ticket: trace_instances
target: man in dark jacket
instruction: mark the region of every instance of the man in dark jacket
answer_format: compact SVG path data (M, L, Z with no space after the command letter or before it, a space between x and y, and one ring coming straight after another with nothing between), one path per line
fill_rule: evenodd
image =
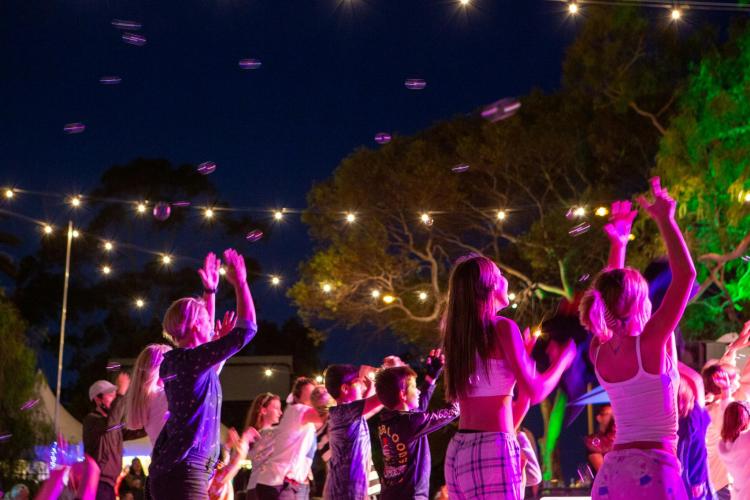
M125 410L124 396L128 389L131 380L127 373L119 373L116 386L105 380L96 381L89 389L90 400L95 404L95 409L86 416L83 421L83 432L84 452L95 460L100 469L100 477L96 496L96 500L116 500L114 487L122 467L123 441L137 439L146 435L142 429L133 431L124 428Z

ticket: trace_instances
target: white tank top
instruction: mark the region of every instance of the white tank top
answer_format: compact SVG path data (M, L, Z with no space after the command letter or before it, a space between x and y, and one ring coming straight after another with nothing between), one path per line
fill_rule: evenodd
M469 382L466 397L473 397L500 396L513 395L513 391L516 381L514 374L507 365L504 359L494 358L487 359L487 373L485 373L484 367L481 359L478 354L476 357L476 367L474 372L469 378Z
M283 485L285 477L301 483L307 482L316 448L315 427L313 423L302 424L302 419L308 406L301 404L291 404L284 409L283 416L273 435L273 451L258 472L257 483L271 486Z
M638 441L654 441L669 444L676 451L678 422L677 401L677 389L679 381L679 373L671 355L667 356L667 372L662 374L651 374L644 370L641 356L640 335L636 339L636 350L638 370L635 376L628 380L617 382L608 382L603 379L596 367L600 345L597 349L594 362L596 375L600 383L609 395L616 426L614 445Z

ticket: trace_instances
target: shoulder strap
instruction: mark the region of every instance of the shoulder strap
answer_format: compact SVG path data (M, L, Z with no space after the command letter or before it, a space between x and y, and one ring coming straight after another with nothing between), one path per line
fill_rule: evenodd
M641 335L636 336L636 352L638 367L639 372L644 371L641 353Z

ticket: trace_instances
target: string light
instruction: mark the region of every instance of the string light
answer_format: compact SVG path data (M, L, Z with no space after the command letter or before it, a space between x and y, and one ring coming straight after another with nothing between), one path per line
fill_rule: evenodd
M103 243L103 247L105 251L109 252L113 250L114 248L114 244L110 241L106 241Z
M569 14L574 15L575 15L579 12L579 8L576 2L575 1L571 1L568 5L568 10Z
M283 210L276 210L275 212L274 210L273 216L276 221L280 221L283 219L284 213L283 215Z
M671 20L676 21L680 20L682 16L682 11L678 7L674 7L673 9L672 7L670 14Z
M82 200L80 196L76 195L76 196L71 197L69 203L76 208L81 206Z
M111 272L111 267L107 265L103 265L105 266L102 266L101 271L104 275L109 275Z
M268 378L272 376L273 374L273 370L269 368L268 368L264 370L264 376Z
M222 276L226 275L226 270L223 266L219 268L219 274Z
M206 208L204 211L204 217L207 219L212 219L214 216L214 210L210 208Z
M71 232L72 239L73 238L78 238L80 235L79 231L75 229Z
M345 218L348 223L352 223L356 221L356 216L354 213L350 212L348 212Z
M425 212L420 215L420 219L423 224L428 224L430 223L432 219L429 214Z
M580 206L578 207L576 207L573 212L573 215L577 217L583 217L586 215L586 211L584 207Z
M512 301L516 300L516 295L515 293L511 293L507 295L510 301Z
M382 299L385 304L390 304L394 302L395 301L395 297L393 295L387 294L388 295L384 295Z
M136 308L141 309L145 306L145 301L141 298L136 298L134 302Z
M147 211L147 207L145 203L141 202L139 203L138 203L136 208L138 213L142 214L146 212Z
M507 218L507 214L506 211L502 210L499 210L497 213L497 219L501 221L505 220Z
M609 210L605 207L601 206L596 209L595 214L596 216L603 217L607 216L609 214Z
M465 7L469 5L471 1L472 0L459 0L459 3L463 6Z
M321 375L316 375L315 378L316 383L321 384L324 382L324 377Z
M164 265L168 265L172 263L172 258L170 255L166 254L164 254L161 259L161 260Z
M631 233L628 236L628 240L631 241L635 240L636 238L635 234Z
M750 203L750 192L746 192L744 196L744 200L746 203Z
M517 303L513 303L511 307L513 308L511 309L517 309L518 305Z
M420 301L424 302L428 299L428 295L427 292L422 291L418 293L418 297Z
M323 292L326 293L330 293L332 290L332 285L331 285L328 283L324 283L321 287Z
M44 224L43 227L43 232L48 235L52 233L53 231L53 230L52 226L48 224Z
M541 328L538 328L534 330L532 334L534 338L538 338L541 337L543 332L542 332Z
M371 294L372 298L377 299L380 297L381 293L379 290L375 289L374 288L371 292Z
M5 198L7 199L11 199L13 198L15 193L14 193L13 189L9 188L7 188L4 193Z
M281 279L279 276L273 275L272 275L270 279L271 283L273 286L277 286L281 283Z

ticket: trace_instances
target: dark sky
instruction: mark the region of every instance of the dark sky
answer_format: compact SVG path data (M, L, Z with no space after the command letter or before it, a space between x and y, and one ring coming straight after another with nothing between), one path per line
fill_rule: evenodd
M62 2L9 0L0 5L0 97L0 185L14 185L26 189L67 193L91 190L107 167L139 157L162 157L175 163L213 161L219 166L212 176L224 199L236 206L305 208L305 195L314 182L328 178L341 159L361 144L376 148L372 138L378 130L409 134L502 97L524 95L535 85L551 91L558 86L563 51L577 30L556 4L538 0L474 0L467 9L454 1L400 0L276 0L161 1L69 0ZM298 262L312 253L305 226L293 215L265 242L249 249L266 271L282 273L287 284L294 281ZM282 291L258 290L260 318L281 321L295 313ZM140 21L147 43L143 48L125 44L111 23L114 18ZM49 215L49 204L17 200L10 208L38 218ZM2 221L27 241L34 241L33 227L23 222ZM408 91L403 84L408 77L425 78L428 87L421 91ZM251 57L262 60L261 69L241 71L237 60ZM326 349L326 358L335 360L353 344L341 333L336 344L347 346L343 351ZM83 134L65 135L63 125L80 121L87 126ZM99 84L100 76L119 75L123 83L114 87Z

